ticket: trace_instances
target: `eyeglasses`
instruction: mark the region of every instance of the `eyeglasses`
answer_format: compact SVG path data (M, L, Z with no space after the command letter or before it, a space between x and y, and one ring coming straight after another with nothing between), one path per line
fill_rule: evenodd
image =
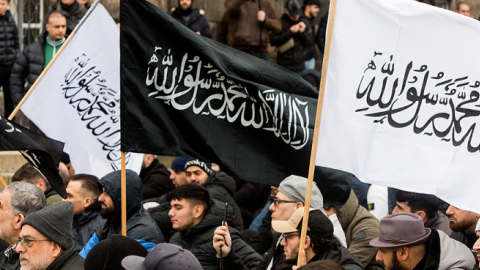
M272 204L273 202L275 206L278 206L279 203L297 203L297 201L287 200L283 200L273 199L273 198L270 200Z
M288 239L293 236L301 236L301 235L297 233L294 233L290 234L284 234L284 238L287 243L288 241Z
M25 237L23 238L17 239L16 242L17 247L19 243L23 246L27 246L29 245L31 241L53 241L49 239L30 239Z

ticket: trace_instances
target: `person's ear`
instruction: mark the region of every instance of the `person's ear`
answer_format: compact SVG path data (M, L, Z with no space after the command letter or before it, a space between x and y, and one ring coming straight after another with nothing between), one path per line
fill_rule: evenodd
M14 227L16 230L20 230L21 229L21 225L23 221L25 218L26 217L22 214L19 214L14 217Z
M300 202L297 202L295 205L295 209L297 209L305 206L304 205L304 204Z
M39 189L43 189L41 190L43 191L46 185L45 186L45 181L42 179L38 179L37 182L37 186L41 188Z
M53 243L53 250L52 255L54 258L58 258L61 254L62 253L62 249L61 246L55 243Z
M409 257L410 249L407 247L401 247L397 249L397 257L402 261L406 261Z
M204 209L203 205L198 205L195 207L195 211L194 216L196 218L200 218L202 215L204 211Z
M87 197L84 199L84 203L83 207L86 208L92 204L93 203L93 199L91 197Z
M307 234L305 242L304 249L305 250L310 247L311 243L311 239ZM313 249L313 244L312 247ZM301 237L300 235L299 237Z
M419 215L424 221L426 217L426 213L425 212L420 210L421 211L417 211L415 214Z

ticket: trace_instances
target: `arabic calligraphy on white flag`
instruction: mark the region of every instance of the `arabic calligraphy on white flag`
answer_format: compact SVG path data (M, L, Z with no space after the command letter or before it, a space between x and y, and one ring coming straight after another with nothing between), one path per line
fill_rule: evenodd
M416 192L432 194L460 208L480 213L477 198L480 187L480 165L480 129L475 125L480 124L480 56L478 52L480 25L476 20L445 10L409 0L338 0L331 49L316 161L316 165L339 169L353 173L362 181Z
M21 108L23 112L31 120L49 137L66 143L64 151L68 153L76 173L86 173L101 177L110 172L121 168L120 133L120 41L119 30L111 17L102 5L98 4L90 15L55 61ZM127 154L127 169L131 169L139 173L143 159L141 154Z

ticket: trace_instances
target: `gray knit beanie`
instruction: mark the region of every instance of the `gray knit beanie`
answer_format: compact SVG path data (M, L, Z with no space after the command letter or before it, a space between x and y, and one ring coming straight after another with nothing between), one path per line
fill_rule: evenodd
M31 214L24 219L22 223L22 227L25 225L30 225L46 237L66 250L70 249L73 245L73 240L72 227L74 208L73 203L68 202L48 206L36 212Z
M305 198L307 189L308 179L295 175L291 175L283 180L280 184L278 191L281 192L296 201L301 202L305 205ZM310 208L314 208L319 209L323 212L323 197L320 191L315 182L314 181L312 188L311 199L310 204Z

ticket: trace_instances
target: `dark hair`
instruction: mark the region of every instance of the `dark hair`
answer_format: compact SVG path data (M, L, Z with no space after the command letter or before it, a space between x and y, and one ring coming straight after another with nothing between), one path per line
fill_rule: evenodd
M299 268L297 269L300 270L345 270L345 268L340 264L339 263L332 260L328 260L324 259L324 260L315 261L311 263L307 263L306 265Z
M405 203L410 209L412 213L419 211L424 211L426 215L427 219L434 218L437 214L439 206L439 199L433 195L423 194L398 190L396 193L396 201L398 202Z
M189 184L178 187L172 191L171 196L171 200L180 200L184 199L188 201L192 206L201 205L204 207L203 217L207 213L210 208L210 196L207 190L203 186L196 184Z
M310 239L310 244L312 247L314 253L317 254L323 254L331 250L334 250L338 248L339 244L336 238L333 236L329 238L321 238L317 239L313 237L309 236L311 240Z
M49 183L41 173L34 167L29 163L27 163L20 167L15 173L11 179L12 182L18 182L24 180L28 183L36 185L38 180L41 179L45 182L45 187L49 187Z
M82 183L82 188L86 189L89 192L93 194L91 199L97 200L98 198L101 194L99 187L97 183L99 179L95 176L86 174L78 174L71 177L70 181L81 181Z

